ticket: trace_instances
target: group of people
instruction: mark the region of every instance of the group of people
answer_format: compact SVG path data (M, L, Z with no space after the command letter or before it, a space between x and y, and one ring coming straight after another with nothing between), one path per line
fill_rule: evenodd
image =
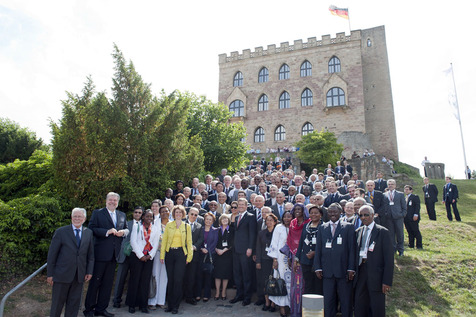
M236 295L228 302L249 305L255 291L257 296L256 305L262 305L263 311L279 311L281 316L301 316L301 294L324 294L325 316L335 316L339 306L343 316L385 316L385 297L392 284L395 253L404 256L403 228L408 229L409 247L422 248L422 239L418 225L420 218L420 201L408 184L404 193L397 191L395 180L384 180L381 172L376 179L363 182L346 162L337 162L335 168L330 165L322 174L314 170L311 176L295 175L292 169L278 170L274 168L268 173L269 165L251 161L253 167L231 175L225 170L215 178L208 174L202 183L197 177L186 187L183 181L176 181L176 188L166 190L164 198L153 200L149 209L135 207L131 221L127 221L125 214L117 209L120 196L116 193L109 193L106 198L106 207L93 211L88 227L82 226L87 217L84 209L75 208L72 213L72 225L58 229L53 237L48 256L48 281L53 287L52 316L59 316L64 305L68 316L77 316L83 281L89 281L84 307L84 316L114 316L107 311L114 282L115 269L118 264L113 300L114 307L120 307L127 275L129 279L125 303L131 314L138 309L145 313L161 307L175 315L182 301L192 305L210 300L226 301L228 287L236 286ZM266 294L266 283L271 275L286 282L287 296L274 296ZM445 198L448 192L455 193L454 187L446 186Z

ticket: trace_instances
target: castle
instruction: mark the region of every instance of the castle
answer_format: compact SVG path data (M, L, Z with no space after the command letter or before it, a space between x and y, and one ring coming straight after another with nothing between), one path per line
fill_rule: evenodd
M219 54L219 101L228 106L233 113L232 121L242 120L247 130L246 142L254 149L264 153L266 149L292 147L302 136L315 130L324 130L333 132L344 146L344 155L349 158L354 151L361 155L368 148L379 154L398 161L398 152L392 95L384 25L370 29L354 30L347 36L343 33L337 33L335 39L325 34L320 41L314 37L308 38L307 43L297 39L292 46L287 41L278 46L270 45L265 49L258 47L253 52L247 48L241 53Z

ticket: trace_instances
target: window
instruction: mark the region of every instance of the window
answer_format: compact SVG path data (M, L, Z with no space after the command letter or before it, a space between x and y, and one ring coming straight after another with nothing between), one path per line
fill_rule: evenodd
M234 77L233 84L234 87L238 87L243 85L243 77L242 73L238 71L235 75Z
M264 94L259 98L258 105L258 111L267 111L268 109L268 98L266 94Z
M300 76L303 77L311 76L312 74L312 66L310 62L308 61L306 61L302 63L300 71Z
M280 69L279 72L279 80L289 79L290 75L290 69L288 65L287 64L283 64Z
M235 100L230 104L229 109L232 113L233 111L233 117L245 116L244 115L244 103L240 100Z
M308 134L313 132L314 130L314 128L312 124L308 122L304 124L302 128L302 135L304 136Z
M336 87L332 87L327 93L327 107L340 106L346 105L345 104L345 95L344 91L340 88Z
M371 47L372 46L372 42L370 38L368 39L367 40L367 47Z
M284 126L280 125L276 128L275 133L275 138L274 136L275 141L284 141L285 139L286 134Z
M279 109L283 109L290 108L290 96L288 92L284 91L280 96L279 101Z
M261 83L268 82L269 78L269 73L267 68L265 67L264 67L260 70L259 75L258 82Z
M328 64L328 71L329 73L333 73L340 72L341 70L341 64L339 58L338 58L334 56L334 57L331 58Z
M307 88L302 92L301 97L301 106L312 106L313 104L313 96L312 91L308 88Z
M255 143L264 142L265 138L264 129L262 127L258 127L255 131L254 136L254 141Z

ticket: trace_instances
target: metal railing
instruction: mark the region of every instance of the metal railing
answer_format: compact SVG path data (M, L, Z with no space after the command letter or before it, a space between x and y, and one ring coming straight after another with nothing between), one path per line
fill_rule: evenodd
M36 271L28 277L25 279L11 290L2 298L0 305L0 317L3 317L4 308L6 301L11 294L12 294L28 282L34 277L40 273L43 269L47 267L47 263L46 263L42 266Z

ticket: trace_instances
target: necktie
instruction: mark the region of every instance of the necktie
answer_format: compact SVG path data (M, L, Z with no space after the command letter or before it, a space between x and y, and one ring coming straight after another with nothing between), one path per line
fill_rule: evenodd
M366 245L368 234L368 226L364 226L364 233L363 237L361 241L361 244L360 251L364 251L366 247ZM362 262L362 256L359 256L359 266Z
M261 213L261 209L257 209L257 221L261 220L262 218Z
M237 225L238 227L241 220L242 216L242 214L240 214L238 220Z
M372 193L370 193L370 201L373 205L373 198L374 198Z
M77 246L79 249L81 240L80 235L80 231L82 230L78 229L75 229L75 235L77 242Z
M111 212L110 215L114 225L115 228L116 226L116 220L115 213L113 212Z
M283 206L280 205L279 208L280 218L282 218L283 212Z
M337 224L335 223L330 224L332 225L332 229L331 227L332 231L332 236L333 238L335 233L336 227Z

